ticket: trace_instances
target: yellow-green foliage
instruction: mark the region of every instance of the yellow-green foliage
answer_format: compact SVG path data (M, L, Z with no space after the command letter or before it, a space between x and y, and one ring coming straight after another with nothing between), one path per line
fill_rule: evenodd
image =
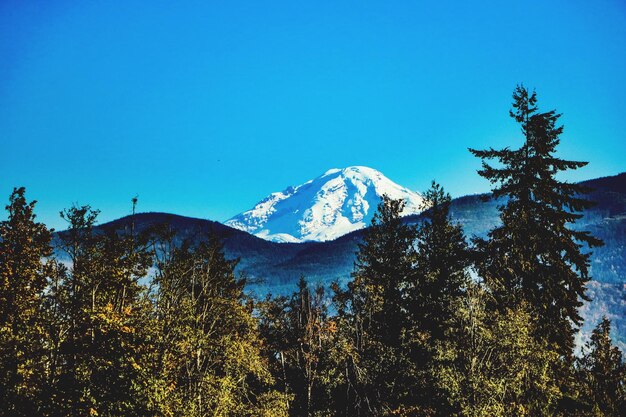
M47 276L52 269L53 264L42 259L51 255L50 233L43 224L35 222L34 210L35 202L27 203L24 188L14 189L10 199L10 203L7 207L8 219L0 223L0 415L28 415L34 413L40 407L41 389L44 383L45 364L47 360L44 347L45 327L41 312Z
M158 415L201 416L209 415L218 417L279 414L285 410L287 401L284 397L264 388L272 383L272 377L267 368L267 363L260 353L261 343L255 319L243 293L244 282L234 276L235 262L227 261L224 257L221 246L216 239L210 238L208 243L204 243L194 249L187 247L176 249L166 262L161 263L157 275L158 288L155 294L156 309L153 324L156 330L150 374L156 375L150 387L153 391L151 407Z
M533 335L534 327L532 317L523 306L515 310L498 311L488 307L488 295L479 285L472 285L459 306L457 320L451 325L449 341L439 346L437 373L439 386L448 393L448 398L458 409L460 414L466 416L528 416L551 415L562 395L556 383L555 372L559 365L559 355L548 347L538 343Z
M133 215L123 226L95 228L98 211L77 205L61 213L69 228L56 237L70 260L67 266L52 259L51 232L35 221L34 204L26 201L23 187L10 195L7 220L0 222L0 416L202 417L443 416L491 417L578 416L626 416L626 371L621 352L611 344L609 320L602 320L575 366L573 336L581 320L577 310L584 298L590 270L589 257L582 244L592 247L602 243L585 232L574 232L568 227L590 203L580 198L583 188L557 181L555 173L584 166L585 162L565 161L554 156L561 132L556 111L539 113L535 95L521 86L515 90L512 114L525 136L521 149L471 151L484 161L480 174L494 184L493 194L506 200L500 209L502 223L483 238L468 243L461 227L450 222L450 198L436 182L426 194L427 208L419 225L411 226L401 216L404 203L384 197L359 247L352 277L346 288L334 283L332 301L320 286L313 291L303 278L292 297L271 298L259 303L244 294L245 280L234 273L237 261L226 259L220 242L213 234L192 242L180 242L166 225L136 232Z

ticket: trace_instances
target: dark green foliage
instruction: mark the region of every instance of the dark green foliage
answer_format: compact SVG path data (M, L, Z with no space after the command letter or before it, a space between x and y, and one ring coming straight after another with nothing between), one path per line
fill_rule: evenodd
M400 216L405 203L384 197L358 251L352 280L348 285L347 292L337 292L339 315L342 325L346 326L346 345L352 354L347 355L346 389L350 393L347 408L355 410L353 415L381 415L397 408L401 399L406 393L402 381L406 365L402 347L407 325L406 291L415 274L414 268L416 256L414 244L416 235L415 229L403 223Z
M609 417L626 415L626 368L621 351L611 343L611 322L605 316L593 331L590 339L585 346L583 355L579 360L579 373L582 386L583 399L589 403L593 415L601 415Z
M304 278L300 278L296 292L290 297L268 298L260 304L260 314L261 334L266 342L266 355L269 357L272 369L277 381L277 388L292 398L290 402L290 416L311 416L329 412L331 400L330 392L334 383L332 375L333 371L330 361L331 344L334 338L334 323L329 320L324 287L311 288Z
M407 399L417 404L425 404L442 414L450 413L452 406L447 398L447 394L438 389L440 375L436 372L447 359L445 352L452 348L449 336L460 307L460 301L466 290L469 282L470 253L461 226L451 223L449 210L451 201L450 197L439 184L433 182L431 187L424 195L426 202L424 220L417 228L416 241L416 261L414 275L407 288L406 308L409 318L404 349L410 359L410 371L406 377L407 391Z
M509 114L521 125L524 143L518 150L470 150L473 154L483 160L483 167L478 173L494 184L493 198L507 197L506 203L499 209L502 225L490 231L488 240L476 241L484 256L479 269L496 298L499 305L514 308L522 299L536 310L535 315L539 325L539 334L556 347L563 357L569 358L573 350L575 327L582 323L578 309L586 299L585 286L589 279L589 254L582 251L583 245L597 246L602 243L585 231L576 231L567 226L582 217L578 212L591 206L591 202L578 196L587 191L584 187L560 181L555 176L560 172L585 166L586 162L565 161L554 156L563 127L556 124L560 116L554 111L538 112L536 95L519 85L513 95L513 108ZM493 166L484 161L494 159L500 164Z
M417 277L409 292L410 302L409 308L412 314L411 319L420 326L420 330L428 332L431 338L441 339L453 316L458 298L462 295L469 280L468 269L471 263L469 250L461 226L451 223L449 210L451 201L450 197L439 184L433 182L431 189L426 192L424 196L427 202L427 209L424 220L417 228Z
M351 303L353 311L362 325L375 339L393 347L397 347L401 344L402 331L406 323L406 313L403 308L407 284L413 279L416 256L414 245L416 236L415 229L403 223L400 216L404 208L404 202L384 196L372 221L372 225L364 236L363 243L359 244L354 270L352 274L353 280L349 285L352 295Z

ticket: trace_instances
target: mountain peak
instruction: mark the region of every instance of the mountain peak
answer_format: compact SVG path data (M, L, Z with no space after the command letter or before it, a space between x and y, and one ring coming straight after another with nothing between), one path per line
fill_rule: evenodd
M382 176L381 172L375 169L369 167L363 166L350 166L343 168L334 168L327 171L321 176L326 176L341 173L342 175L346 175L350 173L359 173L363 175L370 176Z
M353 231L368 226L384 193L393 199L403 199L406 205L403 215L415 214L420 212L423 200L421 195L391 181L377 170L363 166L351 166L341 169L335 168L327 171L322 175L299 186L291 186L280 192L273 193L261 201L251 209L236 216L225 222L229 226L246 231L267 240L286 242L317 241L331 240Z

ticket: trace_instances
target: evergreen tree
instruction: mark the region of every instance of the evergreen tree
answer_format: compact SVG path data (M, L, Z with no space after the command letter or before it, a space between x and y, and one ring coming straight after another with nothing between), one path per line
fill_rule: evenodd
M439 184L433 182L431 187L424 195L426 202L424 220L417 229L417 272L416 279L410 290L410 305L413 322L418 324L421 330L428 332L430 337L436 340L441 339L454 313L457 299L462 295L469 280L470 253L461 226L451 222L449 214L451 199Z
M585 353L579 361L581 378L584 385L583 391L585 400L590 400L594 415L601 415L609 417L626 415L626 365L623 360L622 353L618 348L612 345L611 338L611 321L604 317L593 331L590 339L585 346Z
M41 413L40 392L45 382L45 328L42 315L43 300L47 279L51 272L52 264L45 259L52 254L51 244L51 233L43 224L37 222L34 212L35 202L27 202L24 188L16 188L11 195L9 203L6 207L8 214L7 220L0 222L0 415L13 416L29 416Z
M354 309L371 335L376 339L394 347L400 346L402 331L406 322L405 301L406 289L414 274L415 258L416 254L414 244L416 236L414 227L402 223L401 213L404 209L404 202L383 196L369 228L365 232L363 242L359 244L354 270L352 274L353 281L348 285L354 296L352 300Z
M363 243L359 245L355 266L347 292L337 291L336 298L341 323L349 327L349 343L352 351L347 366L348 392L351 392L351 406L353 415L379 415L397 408L406 391L402 379L407 365L401 348L407 324L406 299L406 290L414 275L415 253L415 229L403 223L401 216L404 206L404 202L383 196L370 228L366 230Z
M572 230L567 226L581 217L579 212L593 204L579 196L588 190L580 186L560 181L556 176L561 172L586 166L586 162L569 161L557 158L555 154L564 127L556 125L560 116L554 111L538 112L536 92L529 93L523 86L518 86L513 95L513 108L509 114L521 125L524 142L520 149L484 150L469 150L484 161L479 174L494 184L493 197L505 199L500 209L502 225L490 231L488 241L476 241L483 254L479 272L495 295L498 306L516 309L515 305L525 300L534 310L534 317L538 322L538 337L545 338L567 361L571 360L574 333L581 320L578 309L586 298L585 285L589 279L589 253L582 252L583 245L596 246L602 243L586 232ZM492 166L485 161L495 159L500 165Z
M424 220L417 229L416 275L408 290L407 309L410 315L409 331L411 336L406 345L411 362L411 367L407 369L407 380L411 381L408 399L418 402L442 413L450 412L446 408L447 401L444 394L436 389L437 381L436 369L442 365L434 362L443 360L444 356L440 353L450 348L449 331L459 307L460 301L469 281L470 253L461 226L451 223L449 210L451 199L441 186L433 181L431 188L424 194L425 204Z

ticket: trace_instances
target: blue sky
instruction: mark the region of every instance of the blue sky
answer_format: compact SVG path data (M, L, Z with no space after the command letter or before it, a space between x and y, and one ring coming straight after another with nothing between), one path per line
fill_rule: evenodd
M4 1L0 3L0 198L6 202L13 186L26 185L29 197L39 200L38 217L56 229L64 226L57 213L73 203L89 204L102 210L101 221L110 220L129 213L131 197L139 195L139 211L165 211L222 221L246 209L271 192L306 181L333 167L364 165L379 169L395 182L423 191L435 177L455 196L485 191L490 187L474 173L479 165L466 148L519 146L518 128L508 116L512 90L519 81L538 90L540 107L564 112L561 157L591 161L588 167L566 178L576 180L626 172L626 4L622 1L527 1L521 2L369 1L172 2L168 1Z

